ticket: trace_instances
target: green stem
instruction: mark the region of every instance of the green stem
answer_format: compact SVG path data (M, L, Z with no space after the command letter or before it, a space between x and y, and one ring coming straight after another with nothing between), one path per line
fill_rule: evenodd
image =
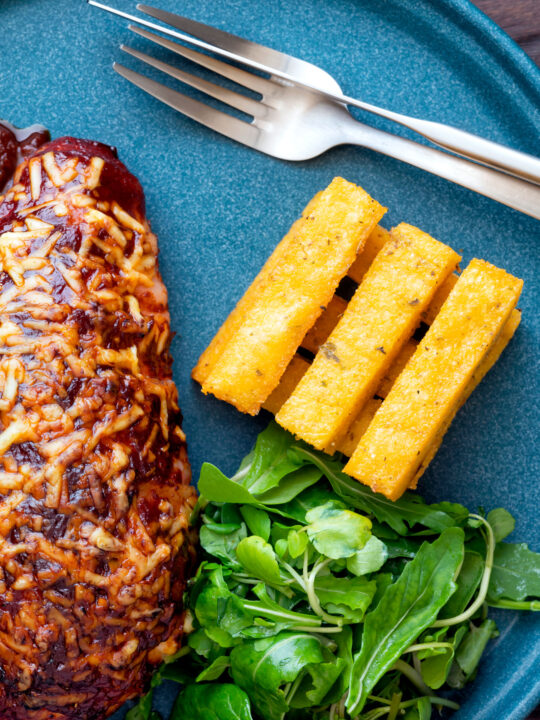
M298 613L290 613L285 610L281 611L267 608L261 603L244 601L244 607L249 611L256 613L257 615L266 616L288 620L296 620L304 622L308 625L312 625L318 628L321 624L321 619L317 617L310 618L304 614L301 618L298 618Z
M326 623L336 625L341 627L343 623L343 618L331 615L325 612L322 608L319 600L314 588L314 585L317 574L333 560L328 558L323 561L317 561L311 571L306 581L305 589L310 605L315 613L321 617Z
M446 642L435 642L431 643L421 643L409 646L404 652L405 653L417 652L428 649L447 648L451 648L454 646L450 643Z
M507 609L531 611L540 611L540 600L522 601L517 601L502 599L503 600L492 601L488 601L488 606L493 607Z
M479 608L484 604L487 594L493 565L495 544L495 538L490 524L482 517L476 514L472 514L468 517L477 519L483 523L487 532L485 565L483 574L480 585L478 594L474 602L463 612L459 615L451 618L440 619L432 623L431 627L444 627L459 624L467 620L474 615Z
M430 690L423 680L420 674L411 666L402 660L397 660L394 664L393 669L397 670L403 674L421 692L426 695L430 695Z
M326 633L324 634L338 633L342 631L342 627L335 625L331 627L319 627L315 628L306 626L295 626L291 627L291 630L299 632L311 632L315 634Z
M281 563L286 570L287 570L294 580L300 587L306 593L306 587L304 579L291 565L284 561L280 560Z

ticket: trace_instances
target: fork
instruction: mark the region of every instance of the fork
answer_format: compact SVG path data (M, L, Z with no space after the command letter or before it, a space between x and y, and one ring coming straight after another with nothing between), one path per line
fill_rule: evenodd
M364 146L408 163L489 197L540 220L540 160L454 128L393 113L343 95L335 79L315 65L192 20L145 5L136 5L140 11L184 32L177 31L110 7L95 0L87 0L90 4L187 43L267 74L263 77L134 25L128 25L130 30L150 41L260 95L260 99L253 98L177 68L133 48L121 45L123 51L181 82L251 117L251 123L235 117L116 63L112 66L122 76L146 92L194 120L241 143L275 157L288 160L304 160L312 158L337 145L348 143ZM346 105L355 105L395 120L416 130L432 141L450 150L472 158L476 162L373 128L354 119Z

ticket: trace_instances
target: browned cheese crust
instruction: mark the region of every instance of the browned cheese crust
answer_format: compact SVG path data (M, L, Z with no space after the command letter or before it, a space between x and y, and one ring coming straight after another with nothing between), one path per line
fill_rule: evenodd
M83 720L104 718L144 688L153 666L179 649L183 625L181 600L193 554L193 535L187 524L195 500L175 387L172 380L169 347L171 336L166 292L157 267L157 244L144 217L144 199L139 183L117 159L110 147L66 137L45 146L18 167L11 187L0 200L0 720Z

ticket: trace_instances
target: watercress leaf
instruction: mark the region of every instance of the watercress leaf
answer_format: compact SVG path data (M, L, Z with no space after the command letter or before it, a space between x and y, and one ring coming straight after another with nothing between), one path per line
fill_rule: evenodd
M242 521L242 517L240 513L238 505L230 503L225 503L222 505L216 507L219 507L221 514L221 524L233 523L237 525L241 525Z
M288 541L282 538L276 541L274 545L275 551L279 558L283 558L288 551Z
M384 564L388 556L386 546L380 539L373 535L371 535L364 547L348 558L347 559L347 569L354 575L359 576L378 571Z
M392 501L380 494L374 492L368 487L358 482L342 472L342 463L318 451L300 446L295 446L295 453L310 459L323 473L330 482L335 493L352 506L365 512L373 514L379 522L385 522L400 535L406 535L415 524L420 524L441 533L444 529L457 525L459 521L454 517L436 506L433 508L425 503L419 496L407 493L396 501Z
M255 641L249 641L233 649L231 653L231 673L235 683L247 693L259 715L267 720L282 720L283 714L289 709L281 686L294 681L302 670L308 665L324 661L319 640L309 634L285 632L274 637Z
M216 466L205 462L202 466L198 486L199 494L211 502L224 503L255 504L259 501L242 485L229 478L220 471Z
M330 502L322 506L317 507L309 511L306 515L306 520L310 523L307 527L307 534L317 551L329 558L336 559L349 557L359 550L363 548L371 535L371 523L368 518L357 513L336 507L334 503Z
M257 535L267 541L269 541L271 524L270 518L267 512L249 505L244 505L240 507L240 512L245 521L247 526L253 535Z
M247 535L246 527L243 523L239 528L225 534L220 532L216 532L215 528L204 525L201 527L199 535L201 545L207 553L219 559L228 567L239 570L240 566L236 557L236 549L238 545Z
M246 573L271 585L281 584L282 581L276 555L272 546L260 537L256 536L250 536L241 540L236 549L236 557Z
M281 479L298 468L306 462L294 456L289 456L287 451L295 440L292 435L279 426L276 422L271 421L265 430L258 435L253 453L252 460L247 472L238 478L243 487L248 489L252 495L261 494L279 485Z
M333 575L317 576L314 585L315 592L322 606L330 613L343 615L346 620L353 622L361 622L367 609L371 603L376 590L376 582L362 577L337 577Z
M505 508L495 508L488 513L487 518L488 523L491 525L495 538L496 542L499 542L512 533L515 527L515 519Z
M456 587L453 579L463 560L464 544L464 534L461 528L448 528L432 543L424 543L414 559L410 561L399 578L387 588L376 608L368 613L365 618L360 651L355 655L350 680L350 691L347 703L347 711L353 716L360 713L370 692L378 680L395 662L404 651L433 621Z
M298 469L290 473L281 479L278 485L257 496L258 500L263 504L269 506L280 505L290 502L307 488L315 484L321 478L322 474L320 470L313 466L306 466Z
M527 598L540 599L540 553L536 553L530 550L526 544L498 543L495 548L494 561L488 592L488 600L496 600L500 598L517 601L523 600Z
M206 682L213 681L219 678L222 674L230 665L230 658L224 654L218 657L196 677L196 682Z
M292 558L296 558L303 554L309 542L309 538L305 532L299 532L296 530L289 531L287 540L288 544L288 551Z
M223 647L233 646L232 638L238 637L242 631L252 624L252 617L244 608L242 599L230 592L224 578L220 567L209 574L207 583L198 594L194 609L196 618L205 629L209 637Z
M496 625L493 620L488 618L479 626L471 625L469 631L461 643L456 653L456 660L466 679L470 679L476 669L482 655L489 640L498 635Z
M242 689L230 683L223 684L190 684L178 695L171 715L170 720L224 720L254 720L251 712L249 699Z
M205 658L211 663L217 656L221 655L223 651L221 647L210 639L203 628L199 628L194 632L188 635L188 646L199 655Z
M457 588L454 594L450 598L439 614L439 618L446 618L455 617L465 610L471 600L479 585L484 571L485 562L483 557L477 553L466 550L461 568L456 582Z

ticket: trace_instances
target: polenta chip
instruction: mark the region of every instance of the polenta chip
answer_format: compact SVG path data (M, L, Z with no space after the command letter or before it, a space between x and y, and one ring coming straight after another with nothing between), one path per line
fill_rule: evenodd
M339 322L317 354L313 362L275 418L283 427L319 449L331 451L337 447L366 402L372 397L381 380L420 321L420 316L431 300L436 290L456 266L460 258L452 249L412 226L403 223L392 231L392 240L386 243L373 262Z
M390 391L361 440L345 468L346 472L391 499L397 499L411 483L433 449L454 415L482 362L496 342L519 298L523 282L485 261L474 259L460 277L421 343Z
M409 487L412 489L416 488L418 481L441 446L445 433L454 418L456 413L465 403L473 391L491 368L492 368L511 339L520 323L521 319L521 311L514 309L499 335L497 339L483 359L471 379L458 403L454 412L439 433L436 439L432 444L421 465Z
M193 372L193 377L201 382L203 393L211 393L249 414L256 414L275 387L305 335L330 301L338 284L386 210L359 187L340 178L335 178L330 185L311 202L301 218L281 242L200 360Z

